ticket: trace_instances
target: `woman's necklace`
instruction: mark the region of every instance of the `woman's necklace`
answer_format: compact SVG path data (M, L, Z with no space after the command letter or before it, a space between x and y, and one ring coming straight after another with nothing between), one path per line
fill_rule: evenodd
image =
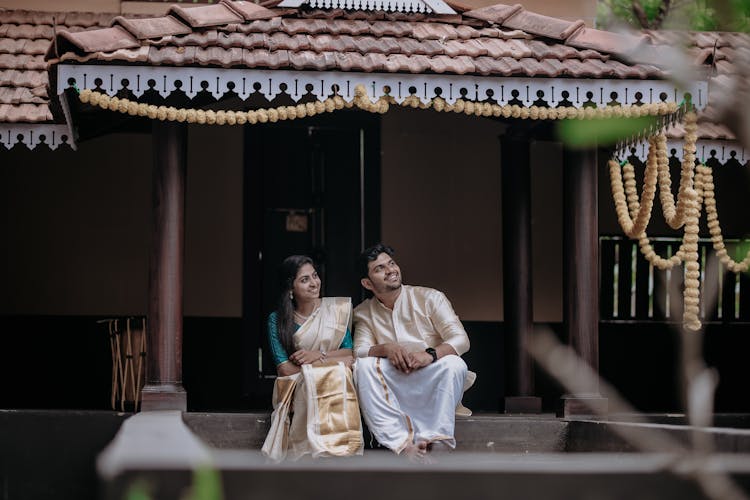
M320 304L320 299L316 299L315 305L311 314L306 316L301 314L295 309L293 315L294 313L294 319L296 324L301 325L311 316L313 315L315 311L319 308Z
M310 317L308 316L304 316L299 313L295 310L294 313L294 320L296 324L301 325Z

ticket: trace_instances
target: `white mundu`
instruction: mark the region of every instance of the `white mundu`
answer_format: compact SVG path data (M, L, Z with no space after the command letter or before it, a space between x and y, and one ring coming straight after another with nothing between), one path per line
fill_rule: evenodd
M454 429L455 425L455 411L461 400L463 392L474 379L473 372L467 378L467 368L460 356L469 349L469 339L450 303L442 292L428 288L403 285L392 311L375 298L367 299L354 310L354 350L358 358L355 368L355 378L362 412L368 427L379 443L398 453L411 443L441 441L451 447L455 447ZM445 343L452 345L458 356L444 356L435 362L408 374L399 371L385 358L368 357L368 352L373 345L396 342L416 352Z

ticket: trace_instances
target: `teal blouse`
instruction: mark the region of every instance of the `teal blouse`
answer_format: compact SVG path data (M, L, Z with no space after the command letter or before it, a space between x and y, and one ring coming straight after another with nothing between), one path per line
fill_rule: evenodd
M277 324L277 314L275 310L268 316L267 327L269 342L273 359L276 366L288 360L288 354L282 345L279 334ZM345 335L338 349L353 349L353 342L350 330L347 328ZM296 324L295 324L295 331L301 326Z

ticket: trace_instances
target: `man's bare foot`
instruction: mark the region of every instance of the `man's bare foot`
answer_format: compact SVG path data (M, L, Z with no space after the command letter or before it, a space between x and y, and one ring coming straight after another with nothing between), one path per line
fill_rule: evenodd
M415 463L431 463L431 461L427 455L428 447L428 443L424 441L421 441L417 443L412 443L406 446L402 452L404 456L406 456L409 461Z

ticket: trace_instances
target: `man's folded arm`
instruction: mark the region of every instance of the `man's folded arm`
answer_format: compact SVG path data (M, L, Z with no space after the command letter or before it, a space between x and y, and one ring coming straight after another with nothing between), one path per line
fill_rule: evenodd
M467 334L462 324L453 309L451 304L447 298L443 293L438 291L431 316L433 324L443 340L443 343L453 348L454 353L448 352L442 348L445 346L438 346L438 355L456 354L460 356L468 351L470 347L470 342Z

